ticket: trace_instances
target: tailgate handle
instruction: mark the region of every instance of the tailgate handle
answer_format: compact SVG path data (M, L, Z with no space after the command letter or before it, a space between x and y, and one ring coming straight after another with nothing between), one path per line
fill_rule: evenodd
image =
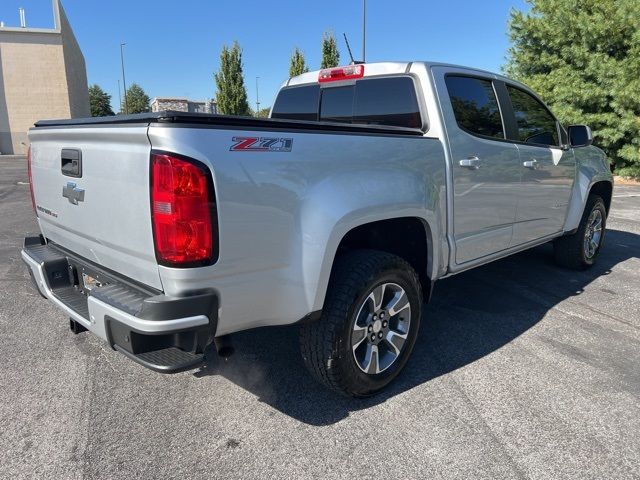
M78 178L82 177L82 155L81 150L77 149L65 149L67 148L61 150L61 169L62 173L66 176Z

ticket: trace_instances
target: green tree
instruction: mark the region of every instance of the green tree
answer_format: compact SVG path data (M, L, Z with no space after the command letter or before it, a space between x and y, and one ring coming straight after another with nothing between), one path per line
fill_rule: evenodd
M640 2L636 0L527 0L531 6L530 12L512 10L509 25L509 34L512 44L505 69L507 74L528 84L547 101L564 124L586 123L594 129L595 143L605 151L618 173L625 176L640 176L640 69Z
M321 68L328 68L335 67L339 65L340 58L340 54L338 50L337 43L333 32L328 31L324 33L322 43L322 55Z
M101 87L96 84L94 84L89 87L89 97L91 116L93 117L106 116L110 116L114 115L110 102L111 100L111 95L107 94Z
M252 116L259 118L267 118L269 115L271 107L266 107L256 111L251 110Z
M290 59L289 76L292 77L308 72L309 68L307 67L303 53L296 47L293 52Z
M150 112L150 98L138 84L134 83L126 90L125 96L126 98L126 113L131 114ZM125 100L123 99L121 106L121 113L125 112Z
M220 71L214 74L215 80L217 87L217 97L218 107L221 113L229 115L251 115L244 81L242 63L242 51L238 43L235 41L231 48L223 46L220 58Z

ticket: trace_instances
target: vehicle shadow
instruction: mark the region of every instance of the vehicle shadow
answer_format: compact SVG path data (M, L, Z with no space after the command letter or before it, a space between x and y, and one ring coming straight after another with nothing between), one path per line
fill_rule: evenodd
M499 349L538 323L553 306L567 298L580 295L585 287L598 277L609 274L614 266L632 257L640 257L640 235L618 230L608 230L605 245L596 265L587 271L577 272L562 269L554 265L552 245L548 244L438 282L431 303L425 307L420 333L412 357L397 380L378 396L362 400L344 398L317 384L306 371L298 351L298 327L271 327L234 334L235 354L226 360L218 357L213 350L208 352L206 365L193 374L199 377L209 375L221 375L255 395L263 402L304 423L315 425L332 424L348 416L350 412L370 407L421 384L471 363Z

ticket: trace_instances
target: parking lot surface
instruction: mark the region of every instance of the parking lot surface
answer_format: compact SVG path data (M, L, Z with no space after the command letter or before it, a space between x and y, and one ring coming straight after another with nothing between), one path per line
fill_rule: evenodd
M0 478L379 478L640 478L640 187L616 186L604 249L595 268L585 272L570 272L554 266L550 244L439 282L425 312L418 343L403 375L383 394L367 400L343 399L315 384L305 371L298 353L296 328L259 329L235 336L236 354L225 361L211 354L205 369L166 376L134 364L90 334L72 335L67 318L33 289L19 253L24 235L38 232L30 202L24 158L0 158Z

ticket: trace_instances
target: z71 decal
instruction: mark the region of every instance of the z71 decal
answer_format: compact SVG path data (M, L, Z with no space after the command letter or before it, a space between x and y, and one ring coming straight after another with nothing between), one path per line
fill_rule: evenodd
M231 141L236 142L230 147L230 151L268 152L291 152L292 150L293 138L287 138L255 137L233 137Z

